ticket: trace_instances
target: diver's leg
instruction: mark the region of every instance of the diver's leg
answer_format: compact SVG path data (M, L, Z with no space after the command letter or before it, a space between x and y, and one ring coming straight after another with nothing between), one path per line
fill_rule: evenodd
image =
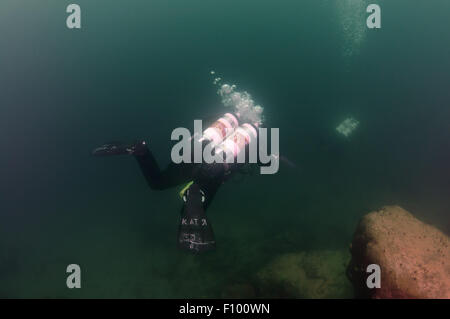
M178 234L178 244L179 248L190 251L195 253L199 253L215 249L216 245L214 234L211 223L206 215L206 211L218 189L224 180L225 174L224 166L221 164L206 164L198 167L193 173L193 184L183 193L183 207L181 213Z
M192 164L187 164L181 163L179 164L171 163L162 171L153 155L146 145L142 144L141 146L138 146L139 152L135 153L134 155L147 182L151 189L160 190L176 186L191 181L193 167Z
M130 144L116 142L105 144L93 150L91 155L98 156L129 155L134 155L148 184L152 189L161 190L181 184L181 183L190 181L192 175L193 165L184 163L178 164L170 163L167 168L161 171L154 157L147 146L145 141L141 141Z

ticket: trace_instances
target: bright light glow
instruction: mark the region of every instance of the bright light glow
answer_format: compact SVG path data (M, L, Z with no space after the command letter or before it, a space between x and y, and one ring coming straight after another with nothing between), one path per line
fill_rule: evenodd
M347 137L358 127L359 123L360 122L353 118L348 118L342 122L336 129L339 133Z

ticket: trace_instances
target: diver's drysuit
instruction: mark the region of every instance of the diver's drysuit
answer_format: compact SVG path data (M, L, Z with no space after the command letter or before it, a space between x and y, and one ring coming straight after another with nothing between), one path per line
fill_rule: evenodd
M205 212L218 189L232 174L240 170L243 164L233 163L213 163L209 164L203 163L184 163L176 164L171 162L166 169L161 171L153 155L150 151L145 142L141 141L130 145L126 145L118 143L110 143L97 148L93 151L93 155L98 156L129 154L135 157L148 184L153 190L161 190L188 183L184 190L180 194L184 202L182 207L178 233L178 247L194 252L202 252L214 249L216 245L213 231ZM207 141L203 141L202 145L206 147Z

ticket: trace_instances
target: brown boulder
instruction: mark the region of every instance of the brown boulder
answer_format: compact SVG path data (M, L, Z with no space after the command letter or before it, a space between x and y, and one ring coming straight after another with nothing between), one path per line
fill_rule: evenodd
M352 259L346 272L353 284L356 296L362 298L450 298L450 242L449 237L434 227L421 222L408 212L398 206L387 206L378 211L370 213L362 218L354 235L351 248ZM366 267L371 264L378 264L381 269L381 287L369 289L366 283L367 278L371 274L366 272Z

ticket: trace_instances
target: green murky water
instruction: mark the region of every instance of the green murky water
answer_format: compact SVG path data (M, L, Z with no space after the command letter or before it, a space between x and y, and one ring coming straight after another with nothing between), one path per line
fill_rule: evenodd
M377 1L382 11L382 29L370 31L365 25L367 0L244 1L156 0L149 1L77 0L82 10L82 30L70 30L65 27L67 1L1 1L0 10L0 297L89 297L142 298L266 296L261 284L270 268L293 270L273 261L287 253L299 254L310 278L326 272L338 278L329 292L302 295L306 297L351 297L342 278L347 249L359 217L386 204L398 204L448 233L450 229L448 214L450 183L450 96L449 92L450 54L449 1ZM278 174L267 176L256 175L224 184L208 211L216 236L218 251L202 256L193 256L175 249L180 203L177 189L154 193L148 188L133 158L93 158L88 154L93 147L110 140L148 139L152 149L163 166L170 161L170 132L177 126L192 126L192 120L223 111L209 72L214 69L224 80L250 92L257 103L263 105L268 127L280 127L280 152L296 165L296 169L282 163ZM66 287L66 265L78 263L82 270L82 289L70 290ZM359 126L348 139L338 134L334 128L350 115L359 121Z

